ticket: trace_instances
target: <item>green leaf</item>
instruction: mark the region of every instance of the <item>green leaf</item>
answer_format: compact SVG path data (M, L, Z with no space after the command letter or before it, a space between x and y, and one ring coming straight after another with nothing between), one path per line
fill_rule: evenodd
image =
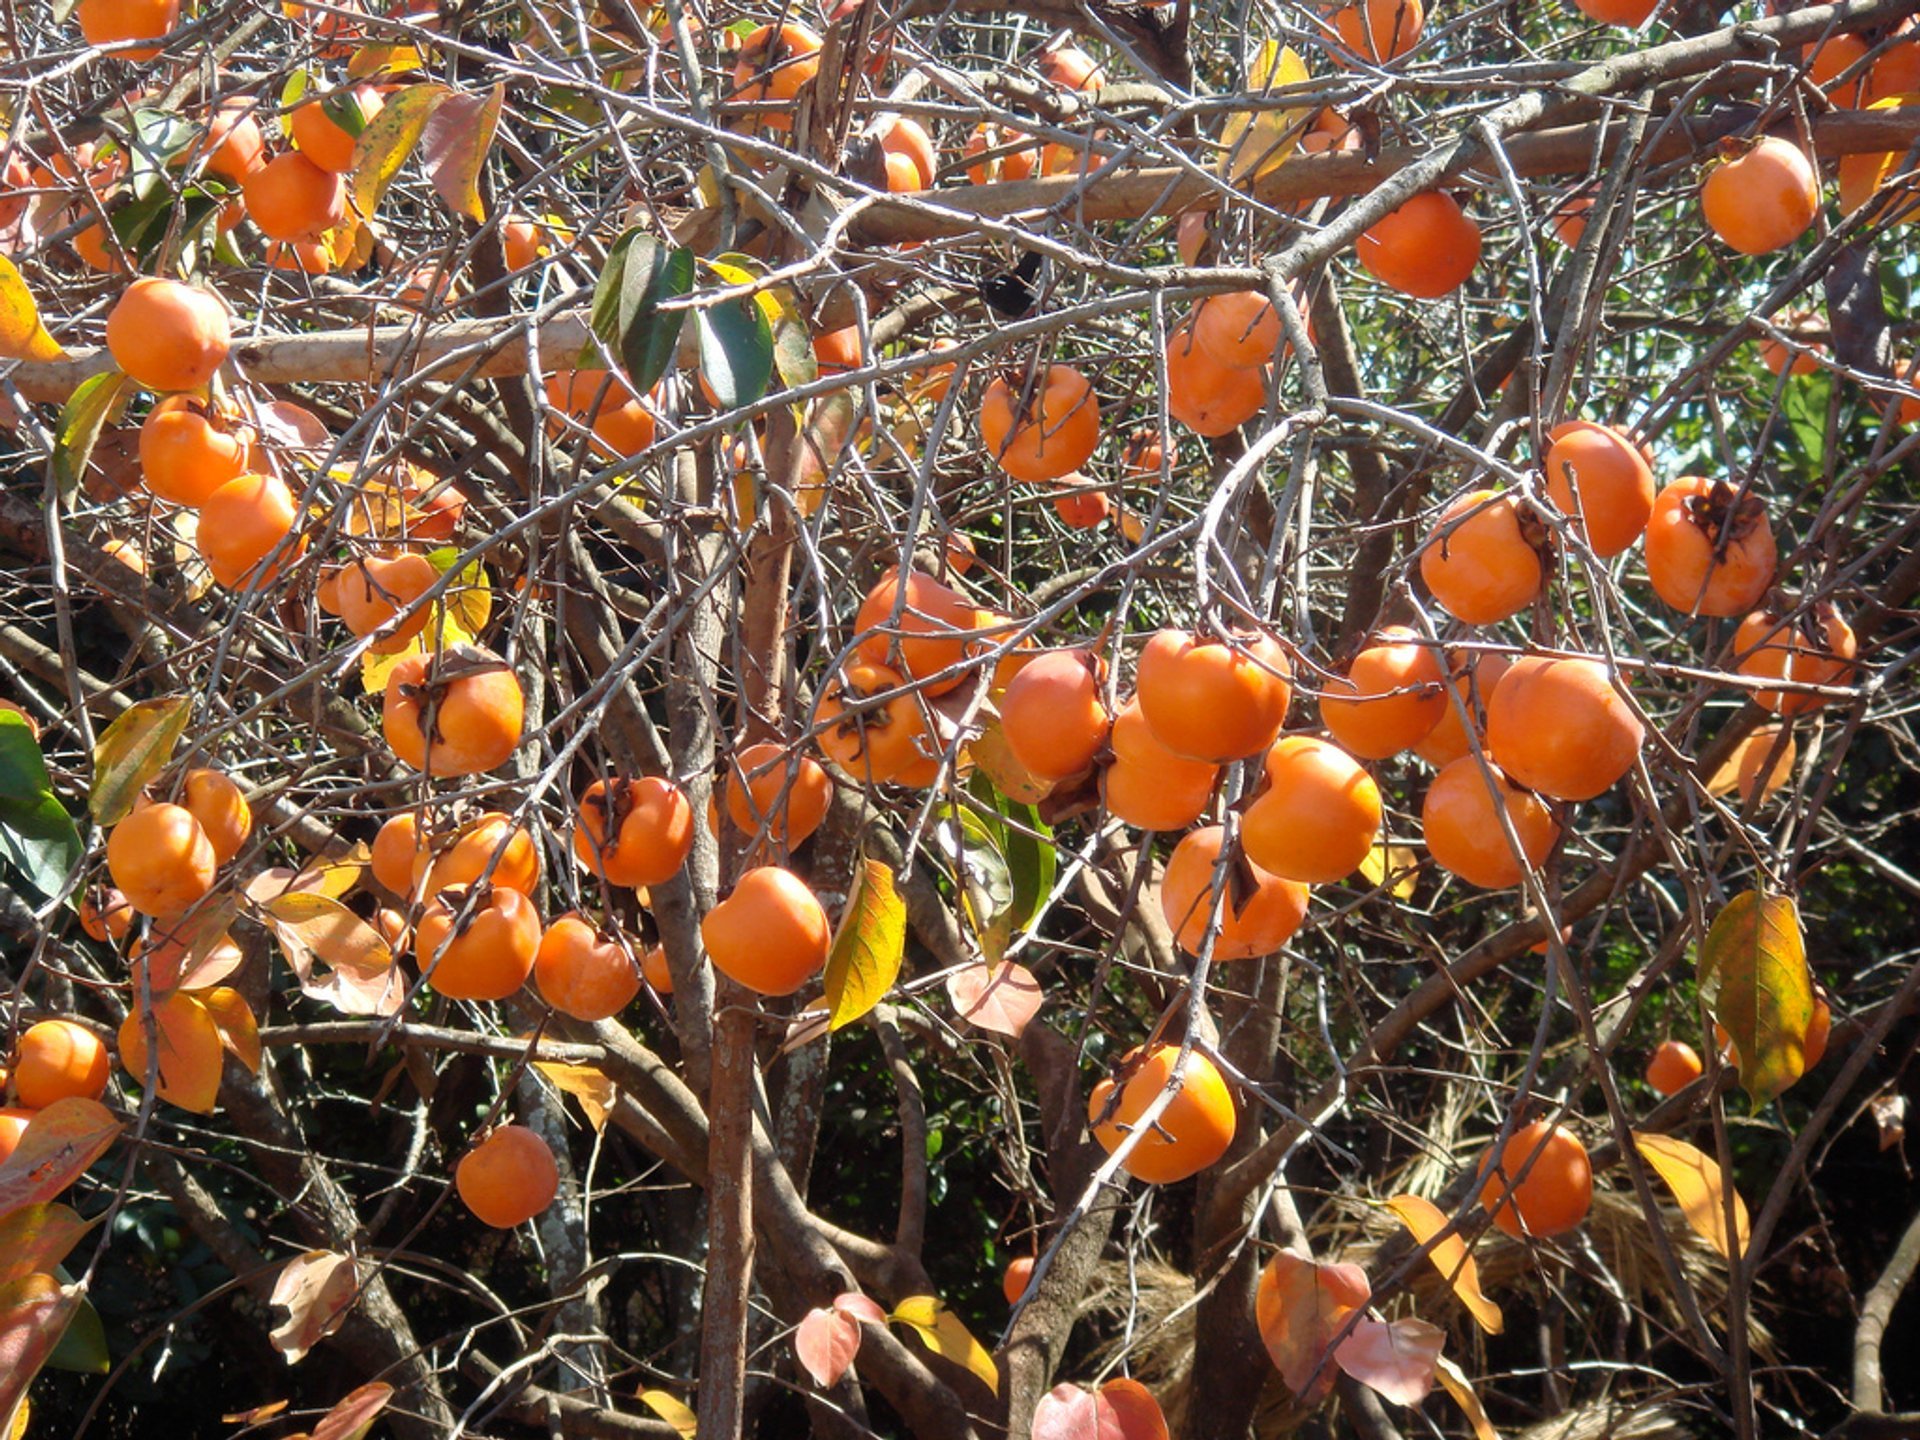
M282 83L279 99L282 112L290 110L302 100L310 89L314 88L320 81L306 68L295 68Z
M346 133L356 138L364 133L370 123L360 103L359 96L353 88L337 90L320 101L323 114Z
M96 822L104 827L116 824L130 812L140 791L166 767L191 715L191 700L185 695L139 702L125 710L97 738L94 751L95 774L88 807Z
M201 139L203 128L175 113L149 107L134 110L131 117L130 186L134 196L145 199L156 193L165 195L169 189L168 171L171 164L190 151Z
M764 397L773 372L774 348L773 333L765 312L750 296L723 301L696 312L700 370L717 408L728 412Z
M906 908L895 887L893 871L881 861L864 859L826 962L824 981L830 1030L840 1029L870 1012L891 988L899 974L904 956L906 931Z
M111 1358L102 1320L96 1309L83 1295L79 1300L64 1332L44 1363L50 1369L83 1374L105 1374L111 1370ZM60 1271L59 1280L69 1281L71 1277Z
M42 894L51 897L60 892L85 849L69 815L55 796L39 745L24 717L9 711L0 713L0 859Z
M659 313L661 303L691 293L696 259L686 247L671 249L635 228L616 238L597 284L592 310L592 327L600 338L615 348L634 387L641 393L651 390L673 363L684 318L682 311Z
M77 386L62 410L51 461L61 497L70 497L78 488L100 433L129 383L126 376L116 370L90 377Z
M954 864L963 888L963 912L971 918L977 931L986 929L1009 911L1015 900L1015 885L1003 850L1004 828L997 815L957 803L944 807L933 837L940 849Z
M1702 995L1716 1021L1727 1031L1735 1050L1742 1084L1757 1106L1786 1090L1805 1072L1805 1037L1813 1012L1813 990L1795 905L1791 898L1748 892L1733 899L1714 921L1700 950L1697 969Z
M386 102L377 116L360 132L355 141L351 184L355 207L362 216L372 216L390 185L418 144L429 120L453 92L442 84L415 84L406 86Z
M1804 456L1808 473L1818 474L1823 466L1827 416L1832 388L1832 376L1824 371L1815 375L1791 379L1785 384L1781 408L1791 432Z
M974 794L1003 818L996 831L1013 889L1007 912L1009 923L1016 929L1028 928L1053 888L1057 872L1057 851L1052 841L1052 830L1033 806L1009 799L984 775L971 785Z

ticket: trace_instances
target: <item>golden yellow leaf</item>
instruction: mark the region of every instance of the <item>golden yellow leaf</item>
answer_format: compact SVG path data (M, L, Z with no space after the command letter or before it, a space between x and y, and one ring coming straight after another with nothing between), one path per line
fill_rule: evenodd
M28 1397L22 1396L12 1418L8 1433L7 1440L23 1440L29 1425L31 1409Z
M238 991L226 986L218 986L196 993L199 999L212 1018L225 1048L251 1072L258 1073L262 1057L262 1044L255 1018L245 998Z
M990 1353L975 1339L937 1296L921 1295L908 1297L900 1302L888 1318L913 1329L928 1349L967 1369L997 1394L999 1373Z
M224 1045L220 1030L206 1006L193 993L177 991L153 1002L152 1013L158 1045L156 1095L183 1109L200 1114L211 1114L216 1105L223 1063ZM150 1060L145 1026L137 1004L122 1024L117 1037L123 1066L136 1084L146 1085Z
M1455 1363L1443 1356L1436 1358L1436 1374L1442 1384L1466 1415L1477 1440L1498 1440L1498 1434L1488 1419L1471 1382Z
M1388 892L1400 899L1410 899L1416 889L1419 854L1413 847L1377 841L1360 863L1359 872L1373 885L1385 884L1390 874L1396 877Z
M32 361L49 361L62 358L65 352L42 323L36 303L24 280L9 259L0 254L0 357Z
M478 632L469 630L464 622L461 604L437 603L431 607L428 624L400 650L392 654L363 653L361 660L362 688L369 694L384 693L391 671L406 657L428 654L430 650L475 643Z
M1724 1256L1731 1258L1725 1222L1725 1189L1723 1175L1717 1163L1691 1144L1665 1135L1633 1132L1636 1148L1672 1192L1689 1226ZM1748 1212L1736 1190L1731 1194L1738 1253L1744 1253L1749 1241Z
M1736 1052L1742 1085L1758 1106L1797 1082L1806 1069L1805 1042L1813 1011L1812 985L1795 905L1790 897L1747 892L1733 899L1715 919L1699 952L1697 971L1701 992L1715 1020L1728 1032Z
M1263 176L1284 162L1292 153L1311 113L1308 106L1236 112L1227 117L1222 134L1222 174L1232 184ZM1304 82L1309 78L1303 61L1294 50L1267 39L1260 47L1249 69L1247 91L1259 94Z
M1505 1327L1501 1308L1486 1296L1480 1286L1476 1262L1458 1234L1443 1239L1428 1252L1428 1258L1483 1330L1490 1335L1500 1335ZM1401 1194L1386 1201L1418 1243L1424 1246L1447 1226L1448 1217L1430 1201L1411 1194Z
M647 1389L639 1392L638 1398L680 1435L690 1440L695 1436L697 1428L697 1417L685 1404L669 1393L659 1389Z
M893 871L881 861L866 858L861 864L827 960L824 978L825 996L830 1012L830 1029L837 1030L867 1014L880 1002L898 977L904 956L906 932L906 908L895 888Z
M602 1129L608 1115L617 1101L618 1090L613 1081L597 1069L558 1062L535 1061L534 1066L558 1088L579 1101L592 1127L597 1131Z
M1036 805L1051 792L1053 785L1034 776L1014 756L997 719L987 724L983 732L965 745L966 752L1002 795L1018 804Z

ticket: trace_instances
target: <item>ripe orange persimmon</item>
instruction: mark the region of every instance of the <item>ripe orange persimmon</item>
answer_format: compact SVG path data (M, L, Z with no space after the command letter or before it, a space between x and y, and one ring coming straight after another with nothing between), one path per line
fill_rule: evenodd
M220 176L238 185L265 161L265 142L255 113L259 102L244 96L235 96L218 102L210 116L204 146L204 168L209 173Z
M71 1020L57 1019L35 1023L20 1034L13 1067L13 1083L20 1105L36 1110L73 1095L98 1101L110 1079L111 1063L107 1046L91 1030Z
M1023 1256L1011 1260L1003 1274L1002 1289L1007 1302L1010 1306L1018 1303L1029 1287L1036 1262L1035 1257Z
M1093 455L1100 435L1100 405L1090 382L1078 371L1066 365L1052 365L1030 381L995 378L983 396L980 417L981 437L988 453L1012 478L1033 483L1059 479L1079 469ZM1029 396L1016 421L1014 404L1022 393Z
M1178 1079L1179 1089L1153 1125L1142 1132L1122 1166L1132 1176L1154 1185L1179 1182L1207 1168L1222 1157L1232 1142L1237 1122L1232 1094L1214 1064L1198 1051L1190 1053ZM1139 1048L1125 1054L1112 1075L1095 1084L1089 1096L1088 1119L1095 1138L1109 1154L1117 1150L1159 1095L1173 1083L1180 1046L1162 1043L1143 1053Z
M615 934L598 931L579 914L571 912L556 919L544 932L535 958L534 979L541 996L558 1011L588 1024L618 1014L638 995L641 978L633 959Z
M1801 48L1801 53L1809 81L1832 96L1845 108L1859 108L1867 71L1862 69L1841 89L1839 82L1842 75L1863 60L1871 47L1858 35L1842 32Z
M134 910L147 916L168 917L182 913L211 891L219 863L214 847L197 818L184 807L172 804L157 804L134 810L113 827L107 842L107 864L114 884Z
M320 167L300 151L287 151L267 162L247 177L241 189L248 215L268 239L285 242L315 241L346 219L347 190L343 176Z
M1480 759L1469 754L1444 767L1430 784L1422 809L1423 837L1436 864L1469 884L1490 889L1518 886L1527 870L1540 866L1561 832L1546 805L1535 796L1512 785L1496 768L1488 775L1482 773ZM1498 816L1504 810L1525 855L1525 868L1515 856Z
M1194 823L1201 817L1217 783L1219 767L1209 762L1192 760L1174 753L1154 736L1136 698L1128 702L1115 717L1109 740L1114 759L1101 776L1102 799L1109 812L1126 823L1150 830L1178 830Z
M191 391L207 384L227 358L232 340L227 311L212 292L166 278L144 277L131 283L112 307L106 323L106 344L117 366L139 384L157 391Z
M931 739L922 709L915 695L905 692L877 704L862 703L877 695L887 694L907 683L898 671L856 658L831 681L820 699L818 742L824 754L839 769L864 784L893 782L920 769L932 753L919 742Z
M1079 490L1072 493L1053 496L1050 503L1060 521L1070 529L1081 530L1096 528L1109 518L1113 510L1112 499L1102 490ZM1066 477L1068 483L1075 482L1079 477Z
M748 33L741 42L732 74L735 92L732 98L740 102L793 101L801 87L818 73L822 37L802 24L764 24ZM788 130L793 125L790 113L772 112L755 116L756 124L771 130Z
M429 839L420 832L418 812L407 810L393 815L382 824L370 847L370 867L376 880L388 890L401 897L412 897L417 860L423 861L428 857Z
M1657 7L1658 0L1574 0L1581 12L1597 22L1629 28L1637 28L1649 18Z
M1183 325L1169 337L1165 357L1167 372L1166 404L1170 416L1199 435L1211 438L1228 434L1256 416L1265 404L1267 393L1266 370L1262 367L1239 368L1220 363L1196 341L1191 324Z
M255 431L189 395L175 394L163 398L148 415L139 432L138 450L143 478L149 490L157 497L182 506L198 508L221 486L253 470L258 463Z
M1872 63L1860 104L1861 108L1871 107L1881 100L1920 92L1920 30L1910 18L1895 28L1896 41Z
M205 767L188 770L180 802L199 822L214 850L218 864L225 865L236 856L251 834L252 816L248 801L236 783L223 771Z
M1039 162L1040 147L1022 132L1003 128L990 122L982 122L974 128L963 148L964 159L968 160L967 175L974 185L982 185L1004 181L1026 180L1033 177Z
M1451 704L1445 688L1445 675L1437 650L1421 643L1415 633L1402 627L1389 627L1355 656L1345 676L1328 678L1320 699L1321 717L1332 735L1348 752L1363 759L1384 759L1417 745L1439 722Z
M72 13L89 45L104 47L130 41L163 41L178 25L181 0L79 0ZM148 61L159 55L163 44L133 46L117 51L118 57L130 61Z
M1795 349L1770 335L1765 335L1758 341L1757 348L1761 360L1771 374L1778 377L1785 371L1795 377L1816 373L1820 368L1821 358L1828 354L1828 346L1805 331L1821 328L1820 318L1809 310L1790 311L1779 320L1778 325L1799 340L1801 348Z
M1088 770L1106 740L1111 718L1100 696L1103 667L1091 650L1075 649L1042 653L1023 667L1007 686L1000 704L1003 733L1016 758L1029 772L1043 780L1062 780Z
M34 1109L22 1106L0 1106L0 1165L12 1156L19 1143L21 1137L37 1113Z
M831 938L830 925L817 897L800 878L782 867L764 866L749 870L726 898L715 905L701 922L702 941L714 966L747 989L766 996L785 996L796 991L824 968Z
M1035 68L1050 82L1071 90L1092 89L1105 82L1103 73L1090 55L1075 46L1063 45L1041 54L1035 61Z
M196 539L199 552L216 582L231 588L270 584L300 555L306 544L303 536L286 545L301 514L296 500L288 486L273 476L247 473L223 484L202 502ZM277 548L280 553L269 563L265 563Z
M1850 679L1858 646L1852 629L1830 603L1822 603L1815 611L1821 634L1818 639L1812 638L1810 628L1787 624L1760 610L1744 618L1733 641L1739 675L1790 681L1805 684L1842 685ZM1826 704L1828 697L1813 693L1778 690L1752 691L1752 698L1764 708L1788 717L1811 713Z
M355 636L370 636L388 627L381 638L367 647L371 654L395 654L407 648L410 642L425 629L431 617L431 607L421 606L395 626L395 617L427 592L440 579L440 573L427 557L414 551L371 555L349 562L339 573L335 590L337 613Z
M792 850L803 842L823 823L832 800L832 781L823 768L809 757L772 742L760 742L743 747L732 758L724 784L724 797L730 822L742 835L751 838L765 830L773 843Z
M431 845L414 852L408 885L396 888L397 893L429 898L451 887L466 888L481 882L483 874L491 885L512 889L533 897L542 871L539 851L531 833L503 812L488 812L460 827L444 845Z
M114 887L95 885L83 892L78 909L82 929L91 938L100 942L118 941L126 936L132 926L135 912L123 893Z
M433 776L475 775L502 765L518 745L524 725L524 696L518 680L504 661L479 647L457 646L438 656L413 655L402 658L389 675L382 708L382 732L399 760Z
M1268 752L1264 764L1267 786L1242 815L1241 843L1251 861L1278 876L1307 883L1332 883L1356 870L1374 846L1382 823L1382 800L1376 783L1362 766L1338 746L1313 737L1296 735L1280 738Z
M1276 738L1291 700L1292 662L1286 651L1269 635L1233 635L1221 640L1203 640L1182 630L1161 629L1145 645L1136 670L1136 698L1156 740L1179 756L1218 764L1255 755Z
M1482 1189L1480 1203L1490 1211L1495 1226L1512 1237L1548 1238L1578 1227L1591 1209L1592 1175L1586 1148L1569 1130L1542 1120L1518 1129L1508 1141Z
M1469 652L1455 661L1450 684L1472 721L1474 735L1484 738L1484 711L1493 689L1509 667L1510 661L1506 655L1495 652ZM1450 698L1447 707L1438 723L1414 748L1416 755L1438 769L1472 752L1467 729Z
M425 981L441 994L453 999L488 1001L503 999L519 990L530 976L543 934L539 914L532 901L515 889L492 886L475 904L466 925L456 928L456 918L467 905L471 892L460 888L446 889L428 901L415 926L412 951Z
M968 673L962 669L936 680L931 678L966 661L975 629L975 608L965 597L924 572L910 570L903 587L897 568L889 568L867 593L854 619L858 656L874 664L898 668L905 677L926 682L920 687L929 695L943 694L959 685Z
M921 190L932 188L938 169L937 153L931 137L920 123L908 117L897 118L881 138L882 151L889 156L900 156L911 165L914 182L901 188Z
M1332 21L1343 48L1334 48L1331 53L1336 61L1346 65L1353 56L1379 64L1391 63L1410 52L1418 42L1424 26L1424 12L1421 0L1359 0L1334 14Z
M1474 625L1492 624L1511 616L1536 600L1544 579L1544 566L1530 535L1537 523L1517 496L1480 489L1461 496L1445 509L1420 555L1420 573L1437 601L1456 617Z
M1212 296L1201 302L1194 311L1189 326L1194 344L1219 366L1249 368L1264 366L1278 356L1284 342L1280 315L1266 295L1255 291L1241 291Z
M1488 700L1486 746L1491 759L1515 782L1539 793L1562 800L1587 800L1602 794L1631 769L1644 741L1644 726L1611 683L1606 666L1597 660L1525 656L1513 662Z
M592 873L604 876L610 884L632 888L662 884L678 873L693 844L693 809L683 790L671 781L652 776L633 779L597 780L581 795L573 841L575 853Z
M1672 1096L1703 1075L1704 1068L1698 1053L1686 1043L1669 1039L1661 1043L1651 1056L1645 1072L1646 1084L1661 1096Z
M656 945L647 950L641 960L641 972L648 985L661 996L672 995L674 988L672 973L663 946Z
M654 416L624 377L598 368L549 374L544 387L548 403L586 426L608 451L619 458L637 455L653 443L657 429Z
M1480 228L1451 196L1435 190L1415 195L1366 230L1356 242L1356 258L1373 277L1392 288L1415 298L1434 299L1447 295L1464 283L1478 263L1483 243Z
M1709 227L1724 242L1744 254L1758 255L1780 250L1798 239L1812 224L1819 211L1818 177L1808 156L1790 141L1770 136L1755 142L1726 141L1722 146L1733 157L1716 166L1701 187L1701 204Z
M559 1179L556 1161L547 1143L531 1128L515 1124L501 1125L460 1159L455 1169L455 1187L464 1204L484 1225L509 1230L545 1212L557 1194Z
M356 140L360 130L372 121L383 107L382 95L371 85L357 85L341 94L304 101L288 112L287 123L292 142L298 151L323 171L342 174L353 170ZM351 127L339 123L328 110L357 111L358 125Z
M1646 531L1646 566L1651 587L1666 604L1684 613L1728 617L1743 615L1754 608L1772 585L1777 565L1777 548L1763 500L1725 481L1685 475L1661 489Z
M1222 963L1257 958L1278 951L1304 922L1309 893L1307 885L1271 874L1241 853L1234 856L1222 890L1219 929L1213 942L1212 959ZM1199 956L1213 912L1213 893L1224 835L1223 826L1197 828L1182 837L1169 857L1161 883L1161 908L1178 944L1191 955Z
M1629 548L1645 531L1655 500L1654 477L1643 453L1629 437L1610 427L1587 421L1573 421L1553 428L1545 464L1547 495L1563 514L1573 517L1596 556L1606 559Z
M854 324L833 330L823 331L812 337L811 346L819 373L823 375L845 374L861 368L867 362L859 325Z

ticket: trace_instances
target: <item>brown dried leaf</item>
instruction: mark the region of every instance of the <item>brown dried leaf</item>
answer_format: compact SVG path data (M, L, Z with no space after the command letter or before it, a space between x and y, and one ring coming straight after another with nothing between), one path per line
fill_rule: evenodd
M358 1292L357 1274L351 1256L318 1249L304 1253L287 1264L276 1281L270 1303L287 1308L289 1317L270 1333L270 1342L284 1354L289 1364L297 1363L323 1338L338 1329Z

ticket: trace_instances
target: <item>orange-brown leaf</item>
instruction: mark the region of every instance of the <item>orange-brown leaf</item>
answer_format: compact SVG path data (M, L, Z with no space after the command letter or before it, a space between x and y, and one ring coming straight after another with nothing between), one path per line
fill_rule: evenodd
M92 1227L91 1222L83 1221L73 1209L63 1204L44 1202L22 1206L0 1221L0 1286L37 1271L50 1272L59 1265Z
M224 1045L219 1027L198 996L187 992L174 992L154 1001L150 1010L158 1043L156 1093L163 1099L192 1113L209 1114L215 1109L223 1066ZM118 1037L123 1067L137 1084L147 1085L152 1058L141 1008L137 1005L122 1023Z
M1261 1337L1288 1387L1306 1403L1313 1403L1331 1387L1335 1367L1327 1353L1330 1341L1352 1311L1368 1302L1371 1292L1364 1270L1352 1264L1319 1264L1284 1251L1276 1253L1261 1273L1256 1299L1256 1316Z
M1494 1335L1502 1333L1505 1323L1500 1307L1486 1296L1481 1288L1474 1258L1459 1235L1451 1235L1432 1246L1427 1257L1453 1289L1455 1294L1485 1332ZM1418 1243L1424 1246L1448 1226L1448 1217L1428 1200L1409 1194L1401 1194L1386 1201Z
M1726 1223L1726 1186L1719 1164L1691 1144L1667 1135L1637 1132L1633 1132L1636 1149L1671 1190L1689 1226L1724 1256L1745 1252L1749 1239L1748 1212L1736 1189L1731 1196L1737 1251L1729 1247Z
M198 997L212 1018L226 1050L251 1072L258 1074L262 1057L262 1044L256 1020L244 997L233 988L221 986L199 993Z
M20 1208L50 1200L68 1187L111 1146L123 1129L122 1122L97 1101L76 1096L60 1099L38 1111L23 1132L12 1154L0 1167L0 1217L10 1216Z

